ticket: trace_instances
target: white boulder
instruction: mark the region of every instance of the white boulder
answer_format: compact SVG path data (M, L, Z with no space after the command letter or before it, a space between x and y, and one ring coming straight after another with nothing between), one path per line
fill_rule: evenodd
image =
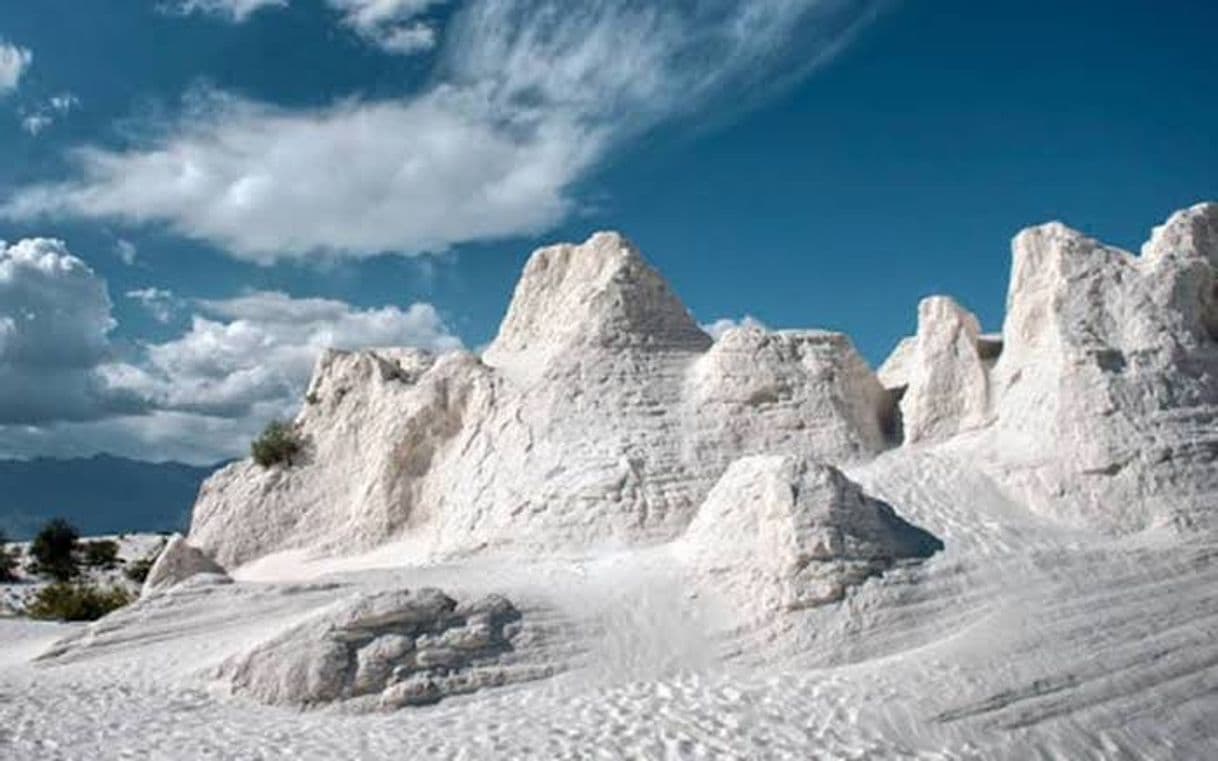
M328 609L241 654L229 658L211 675L237 694L268 703L306 707L341 701L359 701L354 706L390 708L436 702L448 696L549 675L551 667L506 662L520 629L521 614L510 602L496 594L463 606L437 589L391 591L362 595Z
M218 564L202 551L188 543L180 534L175 534L169 540L151 567L142 587L141 596L146 596L156 591L171 587L197 575L204 574L227 575L223 567Z
M678 545L680 555L687 564L695 582L718 591L749 613L745 616L758 621L779 613L840 601L848 589L904 560L926 558L944 546L935 537L899 518L889 505L871 498L835 468L795 456L753 456L734 462L711 492Z

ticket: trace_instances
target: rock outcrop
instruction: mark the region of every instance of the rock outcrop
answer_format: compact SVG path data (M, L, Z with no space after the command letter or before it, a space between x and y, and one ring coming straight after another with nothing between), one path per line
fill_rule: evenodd
M845 335L817 332L771 334L751 328L712 343L661 278L629 243L616 234L600 233L581 246L541 248L528 262L499 335L481 359L461 352L434 358L412 351L329 352L321 359L295 427L306 446L303 458L293 467L262 468L249 461L233 464L204 484L194 515L190 539L230 567L277 550L301 547L352 552L395 538L413 538L420 559L510 545L540 549L667 541L680 534L727 465L742 454L801 452L838 464L871 456L886 446L882 429L890 411L887 396Z
M393 708L434 703L446 697L549 675L544 667L507 664L503 658L513 650L512 640L520 630L521 613L506 599L495 594L463 605L435 588L364 595L332 608L223 663L212 675L237 694L272 704L307 707L342 701L358 701L366 708Z
M695 583L709 585L748 613L744 618L760 620L781 612L803 609L841 600L851 587L885 571L900 561L926 558L944 547L938 539L898 517L889 505L869 497L837 469L795 456L752 456L733 463L710 494L678 545Z
M151 567L142 587L141 596L147 596L156 591L168 588L201 574L209 574L227 576L224 569L204 553L190 544L179 534L175 534L169 540Z
M988 380L986 363L981 353L981 329L977 318L948 297L938 296L925 299L919 304L917 333L912 342L904 344L904 354L899 359L905 390L899 403L905 442L912 443L930 440L944 440L962 431L983 426L988 420ZM889 367L889 378L897 371Z
M1056 223L1026 230L1015 239L1011 283L1001 339L983 334L976 318L946 297L931 297L920 304L917 334L902 342L876 378L844 335L817 331L731 330L712 343L656 271L618 234L599 233L582 245L542 248L529 260L498 336L481 358L459 352L437 357L406 350L331 352L321 359L295 428L306 444L299 464L264 469L248 461L228 466L205 484L194 514L190 541L227 568L278 550L298 548L351 553L394 539L410 539L409 562L511 546L538 551L671 541L684 532L732 461L753 455L793 455L836 466L866 459L896 444L970 447L970 458L1035 508L1068 521L1118 531L1211 523L1218 486L1218 300L1216 289L1218 206L1209 203L1180 212L1156 231L1140 257L1108 247Z
M1016 238L1002 354L993 373L995 436L1015 455L999 466L1008 480L1023 490L1031 502L1054 514L1117 530L1133 530L1154 525L1212 522L1210 504L1218 492L1218 350L1213 331L1218 247L1214 246L1218 205L1206 204L1176 214L1153 234L1140 257L1103 245L1056 222L1025 231Z

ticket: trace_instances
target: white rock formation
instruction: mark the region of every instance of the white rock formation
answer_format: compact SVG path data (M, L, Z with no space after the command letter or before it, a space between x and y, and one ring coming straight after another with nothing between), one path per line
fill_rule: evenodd
M311 706L343 700L363 700L367 707L393 708L433 703L450 696L548 675L544 668L515 666L502 662L519 630L521 615L509 601L495 594L463 606L437 589L366 594L320 613L244 653L228 659L215 670L214 677L229 686L232 692L272 704Z
M170 538L150 569L142 588L141 596L147 596L153 592L171 587L199 574L209 574L226 575L224 569L204 553L190 544L178 533Z
M980 326L975 316L947 297L937 296L925 299L919 304L917 334L900 359L906 389L899 402L905 442L912 443L927 440L943 440L965 430L982 426L987 422L988 398L987 370L980 349Z
M1140 257L1103 245L1056 222L1027 230L1016 237L1002 352L992 376L995 447L1014 453L998 456L1000 470L1036 504L1059 515L1122 531L1160 524L1186 525L1213 521L1212 501L1218 494L1218 349L1214 339L1218 204L1203 204L1176 214L1153 234Z
M837 469L795 456L750 456L732 464L706 500L677 547L691 569L694 583L706 584L728 596L751 620L763 620L774 613L806 608L841 600L848 588L888 569L901 560L926 558L944 546L935 537L899 518L889 505L869 497Z
M409 350L330 353L321 359L296 427L306 446L300 464L262 469L248 461L230 466L205 484L195 511L190 541L229 568L280 549L307 548L347 553L399 538L413 540L409 561L510 546L540 551L668 541L680 535L731 462L751 454L796 455L831 464L860 462L899 442L973 447L979 463L1038 509L1066 520L1121 531L1168 523L1183 526L1210 519L1207 504L1217 496L1218 300L1215 295L1215 204L1182 211L1157 230L1140 257L1104 246L1055 222L1018 235L1002 340L982 335L976 319L948 298L931 298L920 304L918 334L902 343L876 378L843 334L733 329L712 344L661 278L628 242L613 233L596 234L583 245L542 248L529 261L497 338L481 359L462 352L436 358Z
M770 334L754 329L741 330L714 344L635 248L616 234L601 233L583 245L542 248L529 261L502 328L482 360L460 352L433 359L414 351L330 352L320 361L296 427L306 446L299 465L264 469L247 460L230 466L204 484L193 518L190 539L230 567L279 549L307 546L349 552L399 537L414 537L423 555L460 553L504 545L550 548L661 541L678 536L727 465L739 456L765 452L802 452L834 463L869 457L886 445L881 429L891 407L883 390L845 335L815 332Z

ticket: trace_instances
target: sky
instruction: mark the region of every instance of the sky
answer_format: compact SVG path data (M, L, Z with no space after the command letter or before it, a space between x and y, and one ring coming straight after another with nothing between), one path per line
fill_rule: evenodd
M268 419L291 416L320 350L387 344L476 350L492 339L524 262L538 246L616 228L633 240L705 325L751 319L772 327L846 330L873 366L914 326L918 300L947 292L978 314L986 330L1000 330L1013 234L1023 227L1055 219L1132 251L1175 209L1218 197L1217 3L1197 1L753 0L288 0L41 0L0 4L0 416L0 457L115 455L206 463L241 454Z

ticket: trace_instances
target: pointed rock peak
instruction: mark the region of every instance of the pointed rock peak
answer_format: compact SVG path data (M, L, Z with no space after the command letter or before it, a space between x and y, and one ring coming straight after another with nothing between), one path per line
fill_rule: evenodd
M883 572L899 561L926 558L943 549L942 541L898 516L889 505L866 495L861 488L835 468L798 456L760 455L735 460L712 489L677 547L693 572L695 583L710 585L742 606L746 618L763 619L784 612L841 601L849 588Z
M1150 240L1142 247L1142 256L1151 261L1172 255L1202 258L1218 268L1218 203L1206 202L1175 212L1164 224L1154 228Z
M527 263L497 337L484 355L488 364L499 366L511 363L511 358L524 352L545 356L574 345L617 348L630 347L702 351L712 343L659 273L646 262L636 248L620 234L601 231L580 245L563 244L537 250Z
M952 331L963 330L969 337L972 343L976 344L981 331L979 322L974 315L948 296L938 295L922 299L918 308L918 337L939 335L946 328Z

